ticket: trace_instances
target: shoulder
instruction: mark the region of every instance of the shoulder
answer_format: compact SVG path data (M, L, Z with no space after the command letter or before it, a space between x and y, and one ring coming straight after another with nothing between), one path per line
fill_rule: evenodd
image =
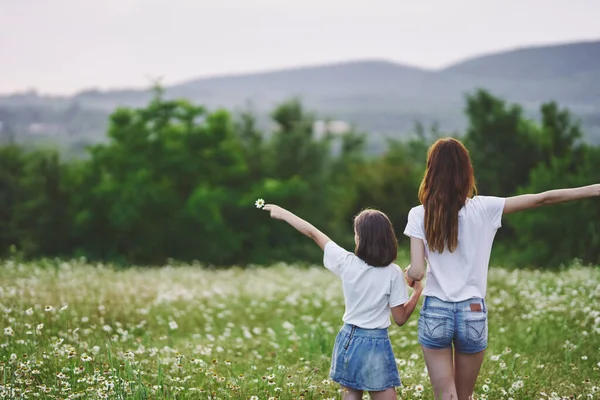
M403 271L401 267L394 263L393 263L388 266L392 274L392 276L395 276L397 274L403 275Z
M328 255L336 257L344 257L349 256L354 254L346 250L330 239L325 245L323 250L326 256Z
M423 205L418 205L420 206L413 207L409 212L407 220L407 224L405 229L404 234L409 237L414 237L420 239L424 239L425 235L424 228L424 220L425 214Z
M471 201L475 203L476 204L485 204L492 203L505 200L505 198L501 197L493 196L479 195L472 197Z
M477 210L476 215L480 215L487 220L491 222L496 229L501 227L501 221L506 201L507 198L491 196L476 196L468 202L473 204L470 207Z
M410 209L409 214L409 218L424 218L425 213L423 205L419 205Z
M506 199L502 197L490 196L485 196L479 195L472 198L469 202L471 205L477 207L489 210L494 210L500 208L501 210L504 206Z
M332 241L330 241L325 244L324 251L323 262L325 267L337 275L341 275L349 264L357 257L354 254L344 249Z

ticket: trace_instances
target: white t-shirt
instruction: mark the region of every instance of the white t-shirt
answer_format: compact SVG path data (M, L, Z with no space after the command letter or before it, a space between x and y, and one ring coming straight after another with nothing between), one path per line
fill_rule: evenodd
M501 226L501 222L505 202L504 198L481 196L476 196L467 201L464 207L459 211L458 234L458 245L455 251L451 253L447 248L441 253L430 251L426 241L424 223L424 209L422 205L411 209L408 216L408 221L404 234L408 236L423 239L425 246L425 252L428 265L427 282L422 295L436 297L444 301L455 302L464 301L474 297L485 298L489 263L493 242L497 231Z
M353 253L346 251L331 240L324 247L324 264L326 268L341 277L345 301L345 313L343 317L343 322L365 329L383 329L390 326L390 308L404 304L409 300L402 270L395 264L391 264L385 267L376 267L370 266Z

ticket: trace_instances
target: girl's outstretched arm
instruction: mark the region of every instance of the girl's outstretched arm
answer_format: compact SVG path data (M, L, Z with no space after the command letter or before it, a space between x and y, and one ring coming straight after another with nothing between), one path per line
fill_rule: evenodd
M276 205L267 204L262 209L269 212L272 218L285 221L301 233L314 240L322 250L330 240L327 236L320 231L311 224L287 210Z
M542 206L566 202L586 198L600 196L600 184L596 184L583 187L567 189L552 190L536 194L528 194L507 198L504 207L503 214L508 214L520 211L536 208Z

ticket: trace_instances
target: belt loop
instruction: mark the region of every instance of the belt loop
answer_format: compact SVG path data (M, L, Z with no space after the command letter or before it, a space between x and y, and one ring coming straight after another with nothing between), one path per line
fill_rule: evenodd
M487 306L485 301L486 300L482 298L483 311L486 312L487 312Z
M429 297L430 296L424 296L423 307L422 305L422 310L426 310L427 309L427 305Z

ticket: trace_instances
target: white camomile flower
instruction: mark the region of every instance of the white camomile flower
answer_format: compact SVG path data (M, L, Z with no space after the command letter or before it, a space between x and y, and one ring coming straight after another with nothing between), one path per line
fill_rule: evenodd
M256 208L261 209L264 207L265 203L264 199L260 198L256 200L255 203Z

